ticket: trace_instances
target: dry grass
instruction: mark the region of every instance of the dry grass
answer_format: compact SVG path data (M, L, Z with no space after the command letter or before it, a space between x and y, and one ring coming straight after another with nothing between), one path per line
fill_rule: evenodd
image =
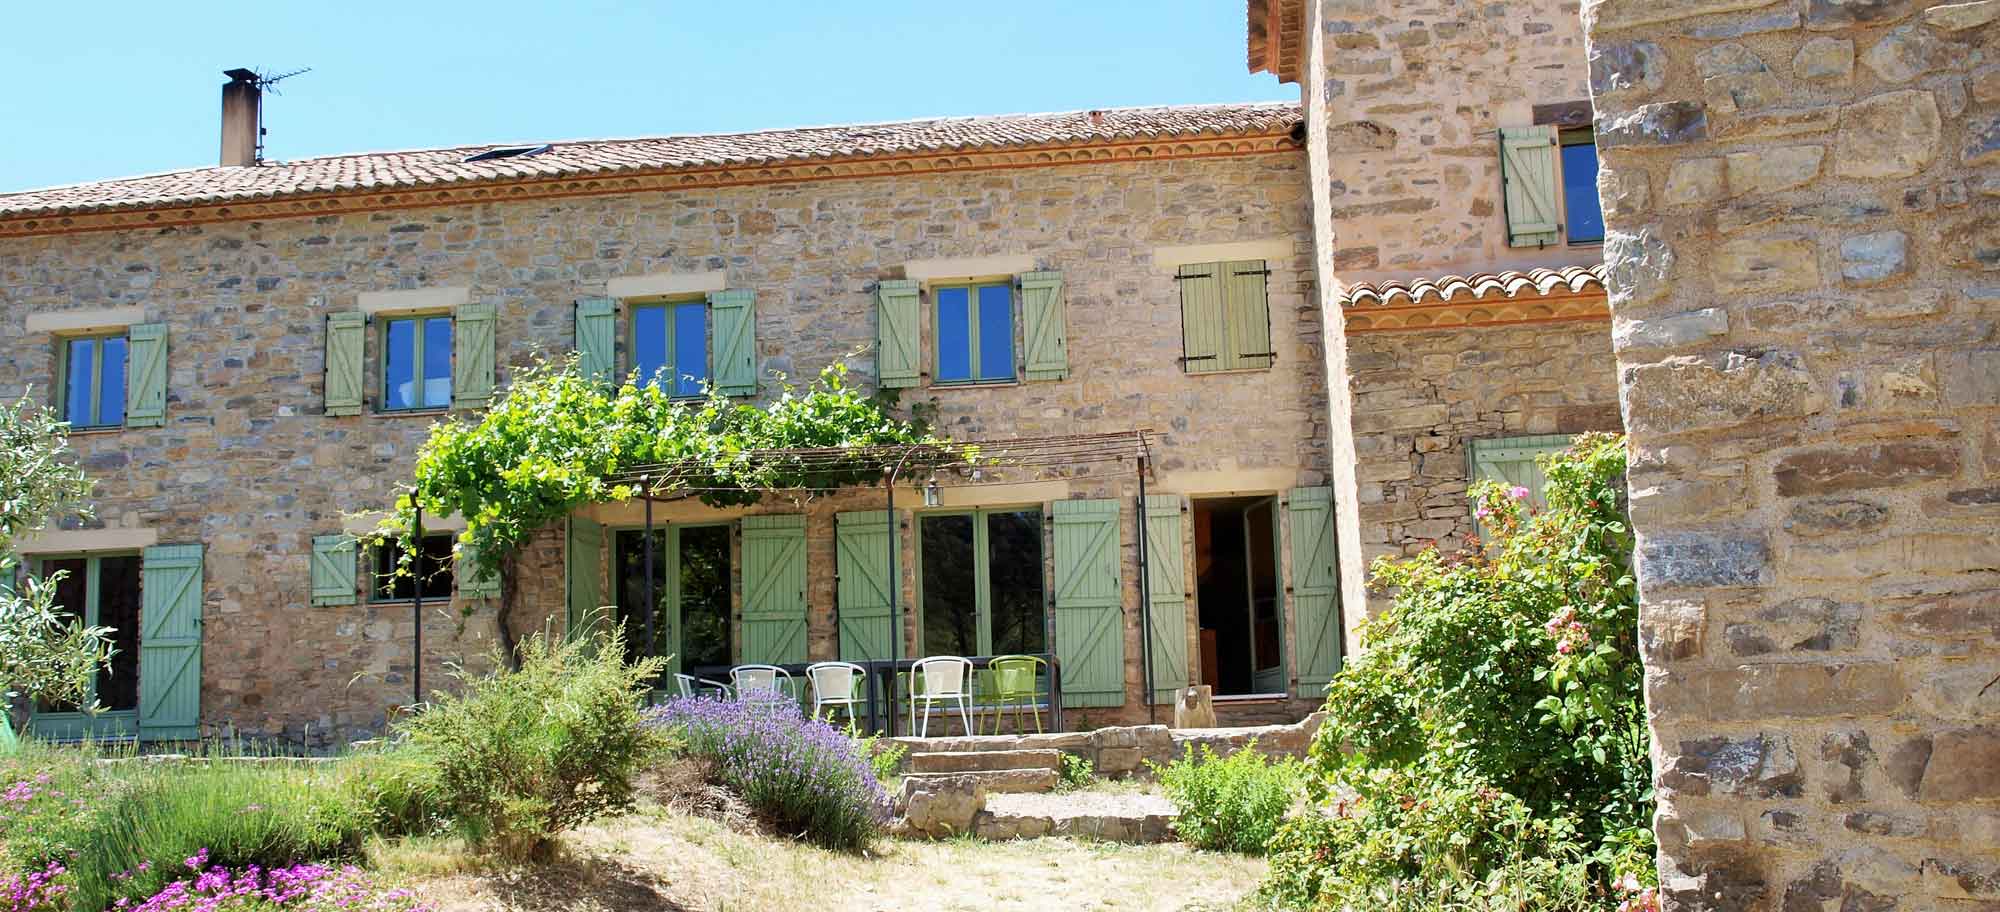
M555 912L559 910L703 910L977 910L1227 910L1252 891L1265 871L1262 859L1198 852L1181 845L1130 846L1052 839L999 843L971 841L917 842L882 839L866 857L834 853L657 806L572 836L558 862L541 867L482 870L447 861L458 854L436 841L377 847L372 860L392 876L410 883L442 912Z

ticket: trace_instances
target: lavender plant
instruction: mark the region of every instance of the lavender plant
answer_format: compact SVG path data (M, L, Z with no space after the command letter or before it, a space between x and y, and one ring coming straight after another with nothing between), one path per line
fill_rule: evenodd
M689 753L712 762L717 783L736 793L774 828L829 848L854 850L866 846L880 831L890 812L890 798L853 741L829 724L805 718L796 705L786 702L749 702L703 698L676 698L647 712L645 724L671 732Z

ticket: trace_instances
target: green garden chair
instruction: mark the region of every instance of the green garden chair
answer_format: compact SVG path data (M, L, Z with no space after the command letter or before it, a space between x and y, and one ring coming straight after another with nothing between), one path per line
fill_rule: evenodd
M1047 668L1044 659L1027 655L1009 655L994 657L988 665L992 690L988 695L993 705L994 735L1000 734L1001 721L1007 710L1013 710L1017 734L1023 731L1023 712L1032 713L1037 734L1044 730L1040 716L1041 696L1040 681Z
M6 715L5 707L0 705L0 756L6 756L15 753L19 747L19 742L11 727L10 722Z

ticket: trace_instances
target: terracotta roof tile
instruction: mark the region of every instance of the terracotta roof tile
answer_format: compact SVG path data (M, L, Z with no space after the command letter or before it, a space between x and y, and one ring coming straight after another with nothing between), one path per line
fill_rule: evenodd
M1441 303L1518 298L1524 296L1551 296L1580 294L1590 289L1604 290L1604 266L1600 263L1587 266L1569 266L1553 270L1510 271L1373 283L1360 283L1347 287L1344 303L1350 307L1405 306L1423 304L1429 299Z
M1281 102L1108 109L1099 111L944 118L887 123L784 129L757 132L561 142L541 154L468 163L465 158L501 145L333 156L236 168L208 167L0 195L0 216L71 213L263 199L357 191L645 171L663 171L889 157L952 151L1062 146L1209 136L1266 135L1290 130L1302 118L1298 104Z

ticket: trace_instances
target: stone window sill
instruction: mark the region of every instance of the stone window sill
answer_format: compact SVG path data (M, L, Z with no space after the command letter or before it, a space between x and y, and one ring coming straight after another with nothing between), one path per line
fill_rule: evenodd
M386 410L376 409L368 412L374 416L385 418L410 417L420 417L424 416L435 417L449 414L451 410L448 406L440 408L408 409Z
M964 382L933 382L928 385L928 389L941 390L989 389L1017 387L1023 385L1019 379L1007 380Z

